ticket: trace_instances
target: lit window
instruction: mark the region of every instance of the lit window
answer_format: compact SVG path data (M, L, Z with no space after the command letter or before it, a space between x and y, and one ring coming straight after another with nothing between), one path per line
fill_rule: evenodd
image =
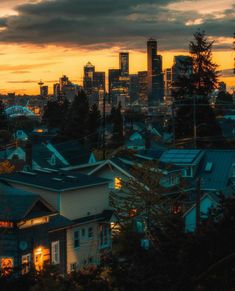
M119 177L115 177L114 182L114 188L118 190L121 189L122 185L121 178Z
M75 231L74 232L74 248L78 248L80 245L80 237L79 230Z
M60 250L59 241L55 241L51 243L51 258L52 258L51 260L52 264L59 264L60 262Z
M25 228L30 227L34 225L43 224L48 222L48 217L39 217L41 218L37 218L25 221L20 222L18 225L19 228Z
M0 228L12 228L13 227L13 223L8 221L0 221Z
M23 255L22 258L22 274L24 274L28 273L30 269L31 259L31 254L29 253L30 254Z
M89 227L88 230L88 238L92 238L93 236L93 227Z
M131 209L129 212L129 217L136 217L137 213L137 209Z
M9 257L5 257L7 258L2 258L1 261L1 266L2 274L5 276L9 275L11 273L12 269L14 266L14 262L13 258Z

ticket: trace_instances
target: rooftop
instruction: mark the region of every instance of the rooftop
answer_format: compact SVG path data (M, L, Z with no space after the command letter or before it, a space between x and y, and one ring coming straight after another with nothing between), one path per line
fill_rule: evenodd
M44 168L45 169L37 169L30 171L22 171L16 172L9 174L5 174L0 176L0 180L12 183L16 183L31 186L37 188L47 189L48 190L57 192L58 191L62 192L65 191L78 189L107 184L108 180L101 178L78 173Z

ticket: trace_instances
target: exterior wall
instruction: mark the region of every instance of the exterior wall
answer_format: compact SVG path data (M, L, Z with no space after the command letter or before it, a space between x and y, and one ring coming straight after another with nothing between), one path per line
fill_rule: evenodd
M72 220L75 219L85 217L87 216L101 213L104 209L109 209L109 191L107 185L101 185L97 186L78 190L70 191L65 192L67 193L62 193L61 198L61 214Z
M56 209L59 211L60 210L60 206L59 193L54 192L42 189L37 188L32 186L22 185L23 184L13 183L11 182L10 184L14 187L18 189L19 189L30 192L33 194L37 194L41 196L43 198Z
M1 230L0 239L0 258L6 257L10 257L14 259L14 267L20 267L22 263L22 255L30 254L33 262L33 258L34 260L33 254L35 249L39 247L50 250L50 245L48 235L48 224L47 223L35 226L27 228L22 229L16 228L4 230L4 229ZM47 258L49 264L50 255L46 258L45 256L44 258L46 262Z
M67 273L71 272L71 264L76 264L77 270L87 265L96 265L100 263L101 253L105 250L100 248L100 243L99 222L92 222L75 227L71 229L67 230ZM80 246L78 248L74 248L74 231L79 231L80 242ZM93 238L88 238L88 230L91 226L93 229ZM111 249L111 235L109 238L109 244L106 249ZM85 236L82 236L82 229L85 229ZM89 261L89 258L92 259L92 261Z
M194 232L196 228L196 207L193 207L185 216L185 231L188 232ZM204 217L208 215L208 209L215 206L215 202L207 196L201 200L200 207L201 216L202 215L204 215Z
M99 260L98 239L97 241L98 235L98 226L96 222L92 223L90 223L82 226L70 229L67 232L67 272L71 272L71 264L75 264L76 263L78 269L86 265L89 261L89 257L92 257L95 264L99 264ZM76 231L79 230L80 234L80 247L76 248L74 248L74 231ZM88 230L89 226L93 228L93 238L89 239L87 235ZM86 229L86 236L82 238L81 231L83 228Z
M90 215L101 213L104 209L109 209L109 190L107 184L93 187L75 190L60 193L52 192L46 190L19 184L11 183L13 187L27 191L36 194L38 194L48 202L60 212L60 214L70 219L76 219Z
M65 230L61 230L57 231L49 232L49 236L50 242L51 243L55 241L59 241L59 245L60 247L59 252L60 262L58 266L57 264L59 271L63 274L67 273L66 272L67 256L67 231ZM51 245L50 247L50 252L51 250Z
M11 228L13 229L0 229L0 260L3 258L13 258L13 261L14 267L18 265L18 242L17 229L15 228Z

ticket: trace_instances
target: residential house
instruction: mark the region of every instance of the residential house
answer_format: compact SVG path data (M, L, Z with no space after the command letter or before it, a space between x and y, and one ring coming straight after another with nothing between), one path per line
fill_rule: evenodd
M60 214L73 222L71 227L67 228L66 263L67 272L80 267L86 263L96 264L100 262L103 253L103 249L110 251L111 247L111 234L110 236L111 220L106 219L109 212L109 218L111 219L113 212L109 205L109 197L108 180L92 176L67 171L47 170L38 169L30 172L23 171L14 173L10 175L1 175L0 180L16 188L39 195L54 207ZM105 246L102 246L101 239L105 234Z
M57 212L51 205L40 196L1 184L0 201L0 255L1 263L0 267L3 272L9 272L9 268L19 268L19 272L26 273L33 265L37 270L41 270L45 264L56 264L61 271L61 273L65 273L66 251L66 230L60 231L70 225L71 221L60 215ZM50 237L49 230L53 231L53 236Z

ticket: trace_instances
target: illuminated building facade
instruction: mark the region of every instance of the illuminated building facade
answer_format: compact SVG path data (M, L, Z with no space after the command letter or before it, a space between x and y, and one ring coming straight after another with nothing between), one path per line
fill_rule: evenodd
M155 106L159 104L163 99L164 95L164 85L162 69L162 56L158 55L157 52L157 41L152 38L148 40L147 45L147 66L148 94L148 102L149 106Z
M124 76L128 76L129 74L129 53L127 52L120 52L119 55L119 68L121 72L121 75Z
M94 104L99 104L100 99L104 96L105 92L105 72L95 72L95 66L93 66L89 61L84 67L84 71L83 84L84 90L88 97L90 106Z
M139 72L138 73L138 87L139 103L142 105L147 105L148 103L148 80L147 75L148 77L147 71L141 71Z

